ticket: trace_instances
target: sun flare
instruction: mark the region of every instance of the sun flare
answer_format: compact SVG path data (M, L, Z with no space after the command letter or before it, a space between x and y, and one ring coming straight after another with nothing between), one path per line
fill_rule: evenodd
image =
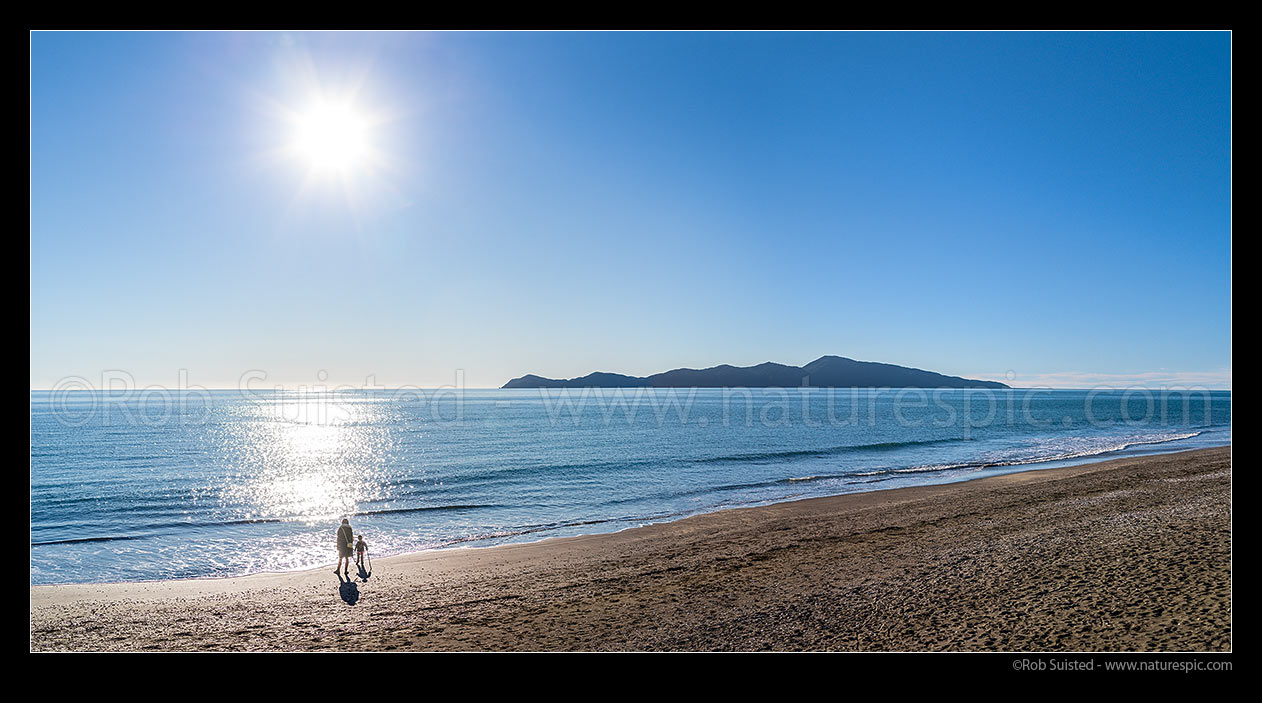
M304 160L313 171L325 174L345 175L356 170L365 164L371 150L368 119L351 105L326 102L318 102L298 115L294 124L293 147L296 154Z

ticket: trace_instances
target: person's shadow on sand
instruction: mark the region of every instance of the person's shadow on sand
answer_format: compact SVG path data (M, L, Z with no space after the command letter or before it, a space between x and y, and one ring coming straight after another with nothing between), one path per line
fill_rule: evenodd
M371 575L371 572L365 569L364 565L358 565L358 575L363 581L367 582Z
M340 583L339 590L340 595L343 601L352 606L356 604L359 598L359 594L358 587L352 579L348 578L343 578L341 574L337 574Z

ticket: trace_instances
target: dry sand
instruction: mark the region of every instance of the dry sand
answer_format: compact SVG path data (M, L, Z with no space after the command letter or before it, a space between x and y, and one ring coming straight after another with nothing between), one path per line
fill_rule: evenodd
M1231 455L1228 447L1020 473L948 485L907 488L731 510L616 533L489 548L427 552L376 561L370 581L341 589L330 569L229 579L31 588L31 647L35 650L1229 650L1231 646Z

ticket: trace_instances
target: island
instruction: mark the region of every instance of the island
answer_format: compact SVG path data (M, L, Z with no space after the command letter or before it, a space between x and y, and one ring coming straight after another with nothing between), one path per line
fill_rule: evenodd
M1007 389L1007 384L994 381L967 379L924 370L877 362L859 361L845 357L826 355L801 367L769 362L747 367L738 367L726 364L703 369L680 368L644 377L602 372L596 372L573 379L552 379L530 374L515 378L502 385L503 389L540 388L625 388L644 387L667 388L798 387L825 388L928 388Z

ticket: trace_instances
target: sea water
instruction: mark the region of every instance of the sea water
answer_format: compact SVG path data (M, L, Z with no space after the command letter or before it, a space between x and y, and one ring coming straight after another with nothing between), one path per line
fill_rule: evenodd
M412 390L195 392L117 394L31 391L31 581L36 584L216 577L311 568L335 562L334 531L343 516L367 539L373 557L430 549L480 546L617 530L732 507L974 478L1124 456L1231 444L1230 391L729 389Z

